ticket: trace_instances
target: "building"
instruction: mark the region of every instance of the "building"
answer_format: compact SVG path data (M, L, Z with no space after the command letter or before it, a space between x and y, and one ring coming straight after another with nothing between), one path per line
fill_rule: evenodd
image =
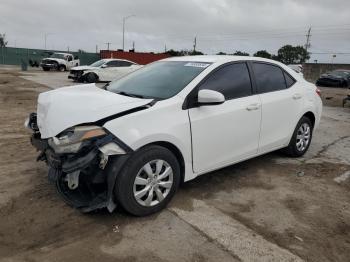
M125 59L143 65L159 60L169 57L171 56L169 54L163 53L156 54L152 53L131 52L126 52L119 50L116 51L112 50L101 50L100 53L100 57L101 59L112 58Z

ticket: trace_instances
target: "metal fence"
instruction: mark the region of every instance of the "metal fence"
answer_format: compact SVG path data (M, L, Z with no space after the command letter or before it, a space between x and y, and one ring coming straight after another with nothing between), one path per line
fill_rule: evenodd
M30 60L39 64L42 59L49 56L50 53L54 52L58 52L69 53L66 51L52 50L32 49L24 48L6 47L2 47L0 50L0 64L9 65L19 65L23 62L29 64ZM68 52L79 57L81 65L85 65L90 64L100 59L100 55L96 53L76 52Z

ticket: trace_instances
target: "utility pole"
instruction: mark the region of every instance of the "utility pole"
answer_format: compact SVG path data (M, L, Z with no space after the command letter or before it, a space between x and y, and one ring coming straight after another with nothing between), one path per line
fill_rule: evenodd
M305 48L307 52L308 50L308 49L311 45L311 27L309 27L306 37L306 41Z
M108 45L107 46L107 50L109 51L110 44L113 44L109 42L108 42L104 44Z
M98 52L98 45L96 45L96 55Z
M167 47L165 43L164 53L168 52L167 51Z
M123 37L122 42L123 40L122 45L122 49L124 52L125 40L125 21L129 18L134 16L136 15L128 15L130 16L123 17L123 24L122 39Z
M196 46L197 42L196 35L194 39L193 51L195 54L196 50Z
M133 41L132 48L133 51L135 51L135 41Z

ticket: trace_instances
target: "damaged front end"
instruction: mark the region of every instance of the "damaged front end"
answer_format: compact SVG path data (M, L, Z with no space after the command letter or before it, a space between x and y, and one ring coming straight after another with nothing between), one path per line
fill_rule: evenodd
M40 153L37 160L45 161L49 167L48 177L50 182L55 184L59 193L68 204L84 212L88 212L93 210L107 207L110 212L114 210L116 206L113 193L116 177L123 164L132 150L115 136L103 128L95 125L81 125L67 129L56 136L46 139L42 139L37 123L36 114L32 113L24 125L33 131L31 139L32 144ZM113 160L113 168L108 166L108 162Z

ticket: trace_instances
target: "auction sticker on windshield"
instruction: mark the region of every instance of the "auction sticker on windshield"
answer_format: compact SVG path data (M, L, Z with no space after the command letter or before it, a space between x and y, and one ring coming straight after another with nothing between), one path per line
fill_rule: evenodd
M203 63L193 62L188 62L190 63L186 63L184 66L194 67L205 68L209 66L211 64L207 63Z

